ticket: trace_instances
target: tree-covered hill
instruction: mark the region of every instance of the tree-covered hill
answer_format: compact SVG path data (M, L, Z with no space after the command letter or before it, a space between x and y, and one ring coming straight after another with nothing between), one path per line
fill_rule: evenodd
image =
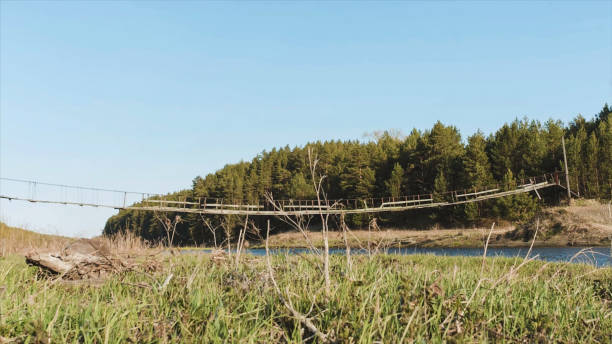
M314 195L308 160L308 148L317 153L319 160L319 171L326 176L323 187L330 199L351 199L431 193L441 194L446 191L467 189L499 183L512 184L518 179L563 170L562 135L565 138L572 189L584 197L610 199L612 192L612 112L606 103L599 114L588 120L579 115L567 125L551 119L544 123L524 119L505 124L496 132L486 136L480 131L463 140L457 128L436 122L430 130L421 131L413 129L406 137L385 132L366 142L354 141L330 141L310 143L303 147L286 147L263 152L250 161L227 165L215 173L193 179L192 189L182 191L174 196L213 197L245 203L261 203L265 192L271 192L276 199L312 199ZM440 225L469 226L484 218L493 218L515 221L525 220L532 216L541 204L553 204L559 201L559 190L544 190L542 202L538 202L532 195L522 194L489 201L432 210L424 210L382 215L354 215L347 218L349 225L356 227L366 226L371 216L378 216L379 224L401 228ZM132 231L148 240L157 241L166 237L163 227L151 212L122 210L107 221L103 234L110 235L122 231ZM211 240L210 232L205 228L200 216L189 213L177 227L176 243L198 245Z

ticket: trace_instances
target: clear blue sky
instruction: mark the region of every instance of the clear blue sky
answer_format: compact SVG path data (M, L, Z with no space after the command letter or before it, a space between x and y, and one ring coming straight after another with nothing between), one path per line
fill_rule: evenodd
M0 176L161 193L190 187L192 179L276 146L301 145L316 139L360 139L364 132L394 128L409 132L411 128L428 129L437 120L456 125L465 137L480 128L487 133L518 116L544 120L552 117L567 122L580 112L589 118L612 99L612 2L334 2L246 2L234 3L114 1L24 2L0 2ZM89 236L98 234L112 211L75 207L38 205L1 200L0 216L7 222L44 232Z

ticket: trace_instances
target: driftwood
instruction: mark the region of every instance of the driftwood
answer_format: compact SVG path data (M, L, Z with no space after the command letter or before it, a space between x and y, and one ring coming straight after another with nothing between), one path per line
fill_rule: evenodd
M132 269L138 265L130 262L128 260L110 253L110 249L101 241L82 239L70 244L59 252L50 252L42 253L35 251L30 252L25 256L27 264L40 267L42 271L54 275L58 275L64 280L102 279L110 275L120 273ZM155 264L149 263L145 270L156 270Z

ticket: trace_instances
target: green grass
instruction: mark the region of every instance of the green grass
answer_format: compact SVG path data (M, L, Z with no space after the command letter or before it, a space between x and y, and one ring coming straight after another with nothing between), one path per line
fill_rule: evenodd
M491 258L486 260L483 276L487 279L476 289L481 276L482 258L457 257L379 255L370 260L365 256L355 256L350 280L347 275L345 256L332 256L332 290L328 299L323 291L324 277L313 263L316 257L276 256L272 258L277 282L299 312L307 315L319 330L332 336L339 342L355 343L438 342L539 342L610 342L612 334L612 269L570 264L548 264L536 260L523 266L515 276L493 286L498 279L507 274L513 264L519 264L521 259ZM0 259L0 337L26 343L39 342L121 343L128 342L243 342L250 343L273 342L301 342L313 335L283 306L270 281L264 258L246 256L237 269L230 263L214 263L207 254L167 257L162 270L152 273L129 272L106 281L101 286L69 285L37 276L37 270L14 257ZM174 275L167 287L161 287L170 273Z

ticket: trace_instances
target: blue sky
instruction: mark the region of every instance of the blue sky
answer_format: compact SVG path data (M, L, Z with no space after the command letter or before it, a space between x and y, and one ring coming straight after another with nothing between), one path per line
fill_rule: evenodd
M233 2L56 2L1 2L0 7L0 176L43 181L162 193L189 187L193 177L213 172L227 163L248 160L264 149L322 139L360 139L365 132L395 128L408 133L412 128L427 129L437 120L458 126L464 137L480 129L488 133L518 116L544 120L551 117L567 122L580 112L589 118L612 98L612 2ZM0 216L4 221L43 232L90 236L99 234L107 217L115 211L62 206L47 206L1 200Z

